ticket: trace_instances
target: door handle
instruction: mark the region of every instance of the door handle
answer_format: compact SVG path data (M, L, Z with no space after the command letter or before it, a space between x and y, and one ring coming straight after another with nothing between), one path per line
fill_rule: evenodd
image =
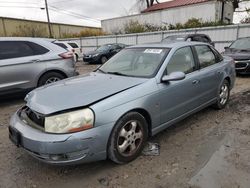
M31 60L32 63L36 63L41 61L38 59L34 59L36 60Z
M197 80L194 80L193 79L192 84L197 84L201 81Z

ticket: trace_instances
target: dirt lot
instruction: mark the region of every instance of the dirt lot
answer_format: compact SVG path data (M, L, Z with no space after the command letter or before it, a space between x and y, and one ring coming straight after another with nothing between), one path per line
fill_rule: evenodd
M11 187L9 188L22 187L44 188L51 187L91 187L89 188L101 187L158 188L180 187L181 188L189 187L196 188L200 187L205 188L250 188L250 77L238 77L235 88L232 93L231 100L227 108L221 111L217 111L211 108L207 108L159 134L150 140L160 144L160 156L142 156L132 163L125 165L116 165L109 161L104 161L76 166L70 166L62 167L46 165L34 159L21 150L15 147L8 139L8 124L10 116L24 103L21 99L8 99L0 103L0 188ZM79 65L78 69L81 73L93 70L97 66L93 65Z

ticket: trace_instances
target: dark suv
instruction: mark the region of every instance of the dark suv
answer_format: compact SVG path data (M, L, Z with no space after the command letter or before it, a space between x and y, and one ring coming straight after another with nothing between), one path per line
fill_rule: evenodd
M102 63L102 64L106 62L107 60L120 51L127 46L124 44L106 44L102 46L101 46L94 51L91 51L87 53L83 54L83 60L84 62L95 63Z
M232 57L235 61L236 72L239 74L250 74L250 37L245 37L247 38L241 38L233 42L229 47L225 47L225 52L222 54L225 55Z
M184 35L175 35L169 36L163 39L162 42L164 43L168 43L184 41L192 41L208 43L212 45L213 47L214 45L214 44L209 36L205 34L188 34Z

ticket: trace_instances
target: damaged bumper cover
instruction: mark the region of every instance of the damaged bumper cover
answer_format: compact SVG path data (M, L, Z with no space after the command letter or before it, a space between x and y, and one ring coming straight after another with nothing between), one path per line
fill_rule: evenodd
M12 117L10 122L9 131L9 138L16 146L24 148L29 154L38 159L44 162L52 164L77 164L81 163L101 160L105 160L107 156L106 151L108 139L113 126L113 124L109 124L101 126L88 130L76 133L68 134L50 134L43 132L28 125L23 122L20 118L17 111Z

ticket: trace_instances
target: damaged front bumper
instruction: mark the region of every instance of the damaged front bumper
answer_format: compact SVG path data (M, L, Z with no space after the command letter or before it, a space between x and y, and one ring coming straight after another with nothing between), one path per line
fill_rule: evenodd
M44 162L52 164L75 164L88 162L101 160L105 160L107 156L106 154L106 150L109 136L113 126L113 124L109 124L101 126L88 130L76 133L66 134L49 134L42 131L34 128L26 124L20 118L17 111L12 117L10 122L9 131L9 138L16 146L24 148L29 154L38 159Z

